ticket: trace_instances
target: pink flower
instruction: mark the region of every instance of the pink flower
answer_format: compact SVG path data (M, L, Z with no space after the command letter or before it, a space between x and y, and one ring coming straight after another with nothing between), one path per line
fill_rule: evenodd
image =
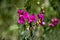
M18 16L22 15L26 12L23 10L18 10L17 13L18 11Z
M26 11L23 15L24 19L28 19L29 17L29 13L27 12Z
M59 21L57 18L53 18L52 20L51 18L51 22L55 25L57 25Z
M43 21L44 19L44 15L41 13L37 15L40 20Z
M18 10L18 17L19 15L18 23L20 24L24 24L25 21L29 19L29 13L27 11L23 10Z
M36 22L36 18L35 14L31 14L33 15L30 15L28 21L29 23L34 22Z
M56 26L55 25L51 23L49 24L47 25L51 27L52 27Z
M18 22L18 24L24 24L25 21L23 17L19 17Z

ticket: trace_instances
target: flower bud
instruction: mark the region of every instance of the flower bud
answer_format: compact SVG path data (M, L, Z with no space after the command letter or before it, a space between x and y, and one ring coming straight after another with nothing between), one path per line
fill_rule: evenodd
M47 25L51 27L52 27L56 26L55 25L51 23L49 24Z
M45 22L43 22L39 23L43 26L45 25Z

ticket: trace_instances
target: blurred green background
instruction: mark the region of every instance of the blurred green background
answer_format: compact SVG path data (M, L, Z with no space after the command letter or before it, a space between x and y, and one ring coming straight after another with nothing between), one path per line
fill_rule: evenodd
M0 0L0 40L17 40L18 35L18 31L17 18L18 20L17 11L19 9L24 9L30 13L30 14L34 13L38 13L36 14L40 13L41 9L40 11L41 7L41 5L44 4L45 12L45 18L46 24L51 18L56 17L60 19L60 0ZM53 29L50 30L50 31L43 35L44 39L45 40L60 40L60 21L57 26ZM36 39L33 40L40 40L40 38L38 37L36 38L35 36ZM21 37L20 40L22 40ZM41 40L43 40L42 38ZM39 33L39 35L40 35L40 34ZM20 36L21 36L21 35L20 34Z

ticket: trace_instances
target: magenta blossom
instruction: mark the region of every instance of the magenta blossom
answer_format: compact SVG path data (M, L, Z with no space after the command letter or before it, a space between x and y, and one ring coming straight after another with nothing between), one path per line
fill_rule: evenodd
M44 19L44 15L41 13L37 15L40 20L43 21Z
M57 18L53 18L52 20L51 18L51 22L55 25L57 25L59 21Z
M18 16L20 16L24 14L26 12L23 10L18 10L17 13L18 11Z
M18 22L18 24L24 24L25 21L23 17L19 17Z
M27 12L26 11L23 15L24 19L28 19L29 17L29 13Z
M33 15L30 15L28 21L29 23L34 22L36 22L36 18L35 14L31 14Z
M48 26L52 27L56 26L52 23L48 24Z

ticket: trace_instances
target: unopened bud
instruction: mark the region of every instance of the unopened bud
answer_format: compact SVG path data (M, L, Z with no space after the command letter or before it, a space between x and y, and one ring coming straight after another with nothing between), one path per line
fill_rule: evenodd
M26 30L29 30L29 27L26 27Z
M42 13L45 14L45 10L43 10Z
M41 11L45 10L44 9L44 7L41 7Z

